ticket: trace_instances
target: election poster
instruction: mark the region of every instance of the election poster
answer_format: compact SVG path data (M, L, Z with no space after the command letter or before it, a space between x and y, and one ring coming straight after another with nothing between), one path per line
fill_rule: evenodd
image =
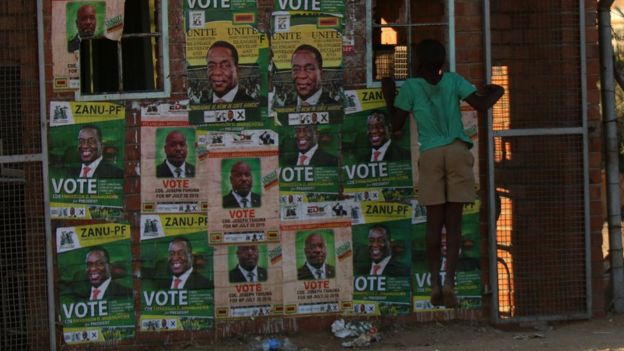
M131 235L129 224L108 223L57 228L55 237L60 310L60 320L62 324L63 340L68 344L78 344L112 342L132 338L135 334L135 328L132 273Z
M78 90L80 86L80 53L81 45L88 45L90 39L105 38L116 41L120 40L123 33L124 23L124 0L85 1L52 0L52 35L53 89L58 91L65 90Z
M455 290L459 303L458 309L476 309L481 308L481 298L482 292L480 258L480 231L479 214L480 200L464 206L462 228L459 257L456 275ZM431 287L431 276L427 268L426 255L426 224L423 217L416 226L412 236L412 261L413 283L413 308L414 312L427 311L435 309L444 309L444 306L434 306L430 303ZM445 277L446 265L446 244L445 235L443 231L442 250L442 260L440 264L440 281L443 285Z
M50 214L52 219L94 219L115 220L123 217L123 203L125 128L125 108L122 104L87 102L53 102L50 105L49 169L50 193Z
M287 15L287 24L280 22L281 16L275 14L272 18L274 31L272 35L271 46L273 54L272 62L275 69L272 76L273 89L271 93L272 115L283 125L292 125L296 120L300 125L311 119L326 120L333 125L336 120L342 123L343 108L342 18L338 16L321 16Z
M246 318L251 318L263 316L281 315L283 311L282 298L282 251L280 243L264 243L252 240L234 245L216 245L214 250L215 264L215 311L217 319Z
M380 89L346 90L345 95L345 120L342 128L353 132L342 134L342 151L344 163L341 169L345 195L356 202L373 201L409 202L414 196L413 172L417 169L412 166L410 124L408 119L399 133L393 133L391 122L391 116L386 110L383 95Z
M274 11L283 15L292 14L333 14L339 16L344 15L345 5L345 0L274 0Z
M237 133L205 130L201 128L197 132L200 172L199 176L203 181L202 185L208 192L209 240L211 244L223 244L256 241L279 241L277 234L279 230L278 203L278 180L277 176L278 164L278 135L270 130L243 130Z
M282 238L283 270L283 291L284 311L285 315L299 315L342 314L352 310L353 287L352 285L353 273L351 225L350 221L338 220L330 221L300 221L296 223L282 224L281 229Z
M413 229L411 218L411 211L400 211L401 204L378 202L369 204L369 211L379 212L378 216L371 216L365 224L353 225L353 241L354 253L353 258L354 274L353 283L354 287L353 306L352 313L356 315L376 316L381 315L406 315L411 313L411 289L410 284L411 262L411 245Z
M186 41L186 55L188 71L188 95L191 110L189 116L192 124L203 125L215 130L224 130L261 128L267 115L268 70L269 50L268 37L256 29L257 14L255 1L244 0L233 2L227 1L219 2L184 0L184 10Z
M174 103L152 104L142 108L141 133L142 150L141 157L141 187L142 213L205 213L207 209L207 190L202 185L203 180L198 175L196 132L194 126L189 125L187 111L182 109L188 105L188 101ZM155 110L148 113L148 109Z
M141 252L141 287L140 291L141 313L139 324L141 331L148 332L203 330L212 328L214 324L214 293L213 250L208 244L206 233L207 219L204 214L142 214L140 226Z

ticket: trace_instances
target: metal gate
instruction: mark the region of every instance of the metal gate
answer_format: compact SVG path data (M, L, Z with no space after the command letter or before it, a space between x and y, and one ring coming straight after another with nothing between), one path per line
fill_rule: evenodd
M591 298L590 279L587 134L584 1L550 1L536 0L522 1L492 0L485 2L487 56L493 82L505 87L506 94L493 110L488 122L488 143L490 223L490 279L493 295L492 316L495 323L509 322L589 318L591 314Z
M44 350L51 348L49 324L54 321L49 318L47 255L49 248L46 239L46 218L43 183L45 168L42 146L46 143L41 114L39 67L38 34L38 10L36 1L1 1L0 6L0 36L3 46L0 52L0 254L0 326L1 331L0 350Z

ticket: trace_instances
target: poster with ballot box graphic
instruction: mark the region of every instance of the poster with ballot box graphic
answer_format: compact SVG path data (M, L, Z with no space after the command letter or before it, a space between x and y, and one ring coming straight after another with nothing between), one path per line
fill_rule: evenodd
M278 135L270 130L243 130L239 132L212 131L199 128L197 132L200 172L199 176L203 179L203 185L208 191L208 217L212 219L208 223L209 240L210 244L228 244L252 241L279 241L278 192Z
M342 220L320 222L310 221L303 221L281 225L283 264L283 291L284 313L290 315L341 314L352 310L352 273L352 259L351 222Z
M63 328L63 340L68 344L77 344L110 342L133 338L135 334L135 325L130 240L130 228L129 224L112 223L56 228L56 257L58 269L59 315Z
M282 297L282 249L279 242L264 243L251 239L246 242L240 242L234 245L214 245L215 269L215 313L217 319L245 318L278 315L283 314Z
M417 143L411 144L410 129L410 121L406 121L400 133L393 133L391 124L390 115L386 110L383 95L380 89L362 89L345 91L345 120L342 128L351 132L342 134L342 143L343 165L341 169L345 195L356 203L370 201L409 202L414 196L414 173L418 171L412 164L412 148L417 148Z
M49 155L48 163L50 194L50 216L54 219L70 219L85 220L92 219L113 221L121 219L123 215L125 134L125 107L120 104L101 102L68 102L52 101L50 105L50 133L48 149Z
M412 221L412 208L409 204L392 202L367 201L360 203L362 216L361 224L353 225L353 244L354 250L353 261L354 273L353 284L354 292L352 313L356 315L408 315L411 311L411 253L412 235L414 228Z
M206 229L207 225L207 218L205 214L142 214L140 223L141 253L141 287L140 291L141 311L139 322L140 330L146 332L200 330L209 329L214 326L214 292L213 249L208 245Z
M141 196L143 213L205 213L207 209L207 190L202 185L203 180L199 175L199 166L196 148L197 144L195 127L188 124L188 100L171 103L150 104L142 108L141 123L141 139L142 143L141 164Z
M188 85L187 94L191 104L190 118L191 124L204 125L214 129L236 128L241 125L245 128L260 128L267 113L268 70L269 50L269 41L267 35L259 32L256 27L257 15L256 2L247 0L215 2L184 0L184 11L186 38L186 54L188 70Z

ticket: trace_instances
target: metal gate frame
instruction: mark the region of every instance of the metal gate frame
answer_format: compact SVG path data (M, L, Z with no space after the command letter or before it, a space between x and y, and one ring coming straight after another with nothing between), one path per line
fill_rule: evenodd
M491 314L491 320L497 324L554 320L587 319L591 317L592 305L590 232L588 148L587 115L587 91L585 29L585 0L579 0L579 41L580 52L581 116L582 123L581 127L556 128L512 129L500 131L494 131L492 110L488 112L487 125L488 201L488 236L489 244L488 251L489 259L490 283L492 295ZM496 137L516 136L556 136L559 135L577 135L582 136L583 159L583 188L585 267L586 312L578 313L563 315L535 316L531 317L524 316L501 319L499 312L499 300L497 252L496 201L494 148L494 141ZM483 12L484 24L485 62L486 82L492 82L492 50L490 20L490 0L484 0Z

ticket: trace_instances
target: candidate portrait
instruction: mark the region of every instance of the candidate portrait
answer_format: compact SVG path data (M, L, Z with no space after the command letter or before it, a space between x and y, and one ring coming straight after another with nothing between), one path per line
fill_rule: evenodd
M187 161L187 157L189 152L187 137L182 130L172 130L166 134L163 147L165 158L156 168L156 176L160 178L191 178L195 176L195 165Z
M177 237L168 242L167 257L167 263L169 274L169 279L166 279L160 287L162 289L184 289L188 290L209 289L213 288L213 282L202 275L194 265L195 259L191 241L184 237Z
M108 251L102 247L93 247L86 252L85 259L85 268L86 278L89 288L81 293L82 297L92 301L119 298L128 298L132 297L132 290L118 283L112 279L110 257Z
M338 158L324 150L319 142L319 131L317 125L305 124L307 125L298 125L294 127L293 139L286 140L294 140L295 152L281 152L283 166L338 166Z
M326 241L325 236L320 233L322 232L313 231L311 232L297 234L305 237L303 244L303 250L305 258L305 262L297 268L297 279L301 280L326 279L335 278L335 267L327 262L328 254L328 244Z
M268 276L266 267L262 267L258 264L260 256L259 245L238 245L235 250L236 258L237 262L234 268L229 271L229 283L260 282L266 281Z
M229 171L229 177L223 177L228 180L229 188L230 189L222 198L222 208L256 208L261 206L261 196L257 193L253 191L254 185L254 177L253 170L249 162L241 160L235 162L231 167ZM221 163L223 168L225 163Z
M297 107L333 104L337 103L322 86L323 78L323 59L321 53L318 49L310 45L304 44L297 47L292 54L291 59L291 73L294 86L297 95L297 99L296 103Z
M68 52L73 52L79 50L82 39L90 39L95 35L97 26L97 18L96 7L92 4L85 4L78 8L75 14L75 27L76 33L72 38L68 40L67 48ZM70 28L69 32L73 32L74 28ZM65 14L69 17L69 12ZM69 6L67 10L70 10Z
M391 139L391 126L389 117L382 112L376 111L368 116L366 125L367 129L368 149L360 161L365 162L395 161L406 160L410 160L410 152L398 145L396 141Z
M239 57L237 49L231 44L225 41L215 41L209 48L206 55L207 67L207 76L212 94L208 102L215 103L242 102L249 102L254 100L239 83Z
M393 249L390 230L385 226L376 224L369 228L367 235L367 245L368 259L366 264L361 266L358 272L361 275L401 276L409 276L410 272L410 268L399 260L393 253Z
M84 178L124 178L123 170L114 165L103 157L104 146L102 140L102 133L99 127L94 125L84 125L79 129L77 141L77 146L78 158L80 163L80 167L71 167L69 170L70 176Z

